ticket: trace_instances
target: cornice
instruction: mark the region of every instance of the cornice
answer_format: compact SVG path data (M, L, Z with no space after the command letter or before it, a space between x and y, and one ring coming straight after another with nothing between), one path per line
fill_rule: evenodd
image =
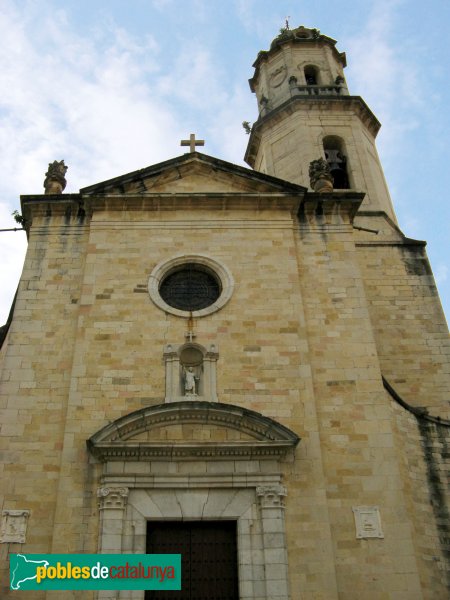
M196 192L180 193L131 193L127 194L113 193L101 193L94 195L75 194L52 196L41 195L21 196L22 212L28 225L32 223L34 217L64 217L69 223L72 218L90 217L95 211L142 212L178 211L183 210L193 211L202 210L266 210L287 211L292 214L296 214L299 205L306 192L306 188L302 188L298 192L277 192L253 193L240 192L236 193L225 192L221 193Z
M253 168L258 150L263 134L268 128L273 127L287 117L299 112L308 112L314 109L320 109L324 108L330 115L337 111L348 112L354 112L375 138L380 128L381 124L360 96L311 96L295 95L290 98L278 106L274 108L264 116L260 116L257 121L253 124L249 140L244 158L245 162Z
M121 195L108 194L85 197L83 199L92 212L113 210L134 211L170 211L187 210L191 211L202 210L247 210L251 209L278 210L285 210L294 213L306 191L296 193L231 193L227 192L219 193L196 192L182 193L153 193Z
M274 442L220 442L215 443L209 442L187 443L156 443L108 442L98 443L94 446L89 448L92 454L102 462L132 460L130 461L151 460L206 460L210 459L219 460L266 460L283 458L293 447L293 443L286 441L276 441Z
M348 190L337 190L327 193L309 192L305 197L299 209L299 220L301 226L322 228L332 226L347 226L352 225L355 216L365 197L365 193Z
M102 461L127 460L179 460L196 458L201 459L229 459L238 460L282 458L299 443L300 439L294 432L274 420L259 413L237 406L213 402L191 401L181 401L144 408L129 414L107 425L87 440L87 446L92 455ZM254 439L242 441L202 442L145 441L141 442L134 439L138 434L156 427L177 425L185 423L196 423L206 426L210 425L219 426L240 431Z
M243 184L250 186L255 193L264 193L279 192L283 193L292 192L297 193L302 191L302 186L262 173L207 155L197 152L193 152L126 174L83 188L79 191L83 197L102 194L120 194L153 192L147 186L146 181L172 174L175 181L192 173L203 173L209 177L215 178L217 174L221 174L229 178L229 181L242 179ZM170 186L170 180L166 181Z

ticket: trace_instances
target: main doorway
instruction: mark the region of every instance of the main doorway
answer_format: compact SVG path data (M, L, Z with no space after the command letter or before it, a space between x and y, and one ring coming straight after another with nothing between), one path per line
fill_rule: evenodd
M162 522L148 521L147 526L147 553L162 554L182 554L182 591L146 591L145 600L239 600L237 566L236 521L204 521Z

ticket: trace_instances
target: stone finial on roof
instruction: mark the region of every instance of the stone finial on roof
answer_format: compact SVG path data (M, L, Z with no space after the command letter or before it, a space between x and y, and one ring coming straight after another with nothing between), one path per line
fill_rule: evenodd
M309 174L311 187L316 192L322 193L333 192L333 185L334 181L330 171L330 168L327 161L323 158L319 158L319 159L311 161L309 168Z
M64 160L59 161L59 162L55 160L53 163L49 163L48 171L45 173L46 177L44 181L45 194L61 194L65 188L67 183L65 176L68 167L64 164Z

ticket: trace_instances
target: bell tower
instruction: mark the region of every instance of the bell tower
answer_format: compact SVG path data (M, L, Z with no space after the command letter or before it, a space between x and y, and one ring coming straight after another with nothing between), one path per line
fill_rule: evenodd
M260 51L253 65L255 72L249 81L251 90L256 94L259 116L252 129L245 157L246 162L256 170L305 186L309 185L308 168L311 161L320 158L327 159L334 181L334 188L367 192L361 209L368 211L383 211L395 222L396 218L374 141L380 128L379 122L361 97L350 95L345 79L346 54L337 50L335 40L322 34L316 29L310 29L302 26L292 30L286 29L272 41L269 51Z

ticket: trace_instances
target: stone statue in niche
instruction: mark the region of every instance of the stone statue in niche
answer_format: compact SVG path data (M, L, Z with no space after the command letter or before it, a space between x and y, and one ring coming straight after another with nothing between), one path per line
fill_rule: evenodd
M206 347L193 341L189 341L181 345L175 344L167 344L164 349L165 375L165 402L176 402L189 400L217 402L216 365L219 357L217 344L211 343Z
M199 380L201 378L197 375L195 373L192 366L184 367L184 386L185 396L197 396L196 389L196 384Z

